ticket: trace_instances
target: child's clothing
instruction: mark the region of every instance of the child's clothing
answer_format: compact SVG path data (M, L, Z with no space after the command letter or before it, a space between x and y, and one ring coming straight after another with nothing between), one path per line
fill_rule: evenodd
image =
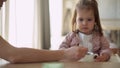
M70 33L69 32L62 43L61 42L60 49L70 48L68 47L77 46L82 46L80 45L87 47L89 52L93 51L91 52L99 54L105 53L109 55L110 57L110 53L111 53L109 48L109 44L107 40L104 36L100 36L99 33L94 33L90 35L85 35L81 33L73 32ZM85 36L82 36L83 35Z
M91 52L92 52L93 47L91 42L90 41L91 37L92 39L92 34L88 35L84 34L80 32L78 33L80 38L81 38L81 43L78 45L81 46L88 48L88 51Z

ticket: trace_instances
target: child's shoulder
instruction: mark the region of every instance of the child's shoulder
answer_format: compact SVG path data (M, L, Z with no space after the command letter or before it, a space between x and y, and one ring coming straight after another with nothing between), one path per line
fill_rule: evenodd
M78 33L73 31L71 32L70 32L66 35L70 37L75 37Z
M95 32L97 33L93 33L93 37L96 38L105 39L107 38L103 35L99 35L101 34L99 33Z
M94 32L93 35L93 36L100 37L104 37L104 35L102 35L98 32Z

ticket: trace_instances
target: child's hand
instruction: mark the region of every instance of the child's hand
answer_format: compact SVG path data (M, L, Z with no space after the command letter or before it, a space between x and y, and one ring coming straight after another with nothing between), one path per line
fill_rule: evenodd
M103 53L102 55L98 56L95 58L95 62L103 62L108 61L109 57L107 54Z

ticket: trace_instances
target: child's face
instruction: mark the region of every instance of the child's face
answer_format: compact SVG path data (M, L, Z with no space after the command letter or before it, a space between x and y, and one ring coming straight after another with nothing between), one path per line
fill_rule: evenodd
M94 12L92 10L82 9L84 10L79 10L77 11L77 15L76 20L77 26L81 32L85 33L86 34L91 34L91 33L94 28L95 21Z

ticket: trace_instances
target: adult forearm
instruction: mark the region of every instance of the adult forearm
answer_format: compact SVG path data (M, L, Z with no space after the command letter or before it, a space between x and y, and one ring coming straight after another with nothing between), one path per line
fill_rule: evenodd
M18 48L13 46L6 41L0 36L0 58L7 60L12 63L16 63L31 62L35 62L50 61L54 61L61 60L62 59L64 55L64 51L62 50L53 51L49 50L42 50L30 48Z
M28 48L19 48L16 50L16 54L15 52L11 58L10 59L12 60L9 60L13 63L18 63L31 62L40 62L51 61L55 61L60 60L64 58L64 51L62 50L53 51L45 50L40 50Z
M41 62L50 61L65 60L76 61L82 57L83 52L83 50L86 54L87 50L88 49L79 47L76 46L69 48L61 50L55 50L57 51L53 50L55 51L49 50L42 50L30 48L18 48L13 46L6 41L0 36L0 58L7 60L12 63L19 63L34 62Z

